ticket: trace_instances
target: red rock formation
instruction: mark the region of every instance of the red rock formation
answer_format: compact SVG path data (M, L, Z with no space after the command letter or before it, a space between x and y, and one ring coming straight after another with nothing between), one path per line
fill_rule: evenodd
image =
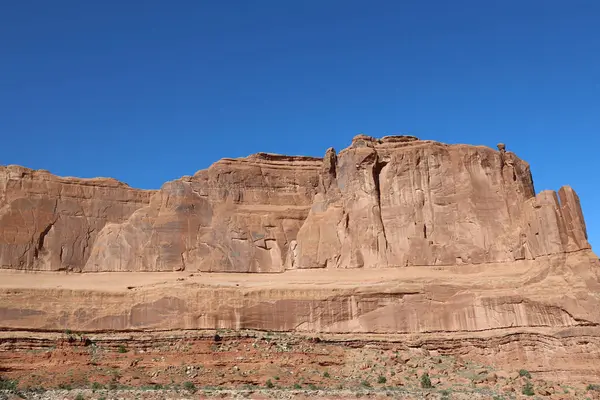
M46 172L8 166L0 169L0 265L4 268L45 270L104 271L172 271L281 272L286 269L382 267L416 265L445 265L505 262L589 249L583 216L577 195L567 186L557 193L546 191L535 196L529 165L499 144L499 152L483 146L448 145L407 136L392 136L376 139L361 134L353 139L352 145L338 154L330 148L323 159L260 154L241 159L224 159L193 176L166 183L159 191L139 191L110 179L87 180L55 177Z
M573 190L567 187L561 189L562 207L555 192L543 192L535 197L529 165L501 147L500 152L482 146L448 145L403 136L378 139L358 135L350 147L337 155L330 149L325 158L326 170L321 175L321 184L310 213L298 235L296 255L290 266L302 268L337 267L342 268L418 265L446 265L489 262L505 262L589 248L579 201Z
M106 223L123 223L137 209L147 204L153 192L134 189L113 179L98 178L94 179L60 178L42 170L37 171L17 166L0 167L0 268L34 270L58 270L81 271L89 255L96 238Z
M291 241L295 239L307 214L316 190L321 159L307 157L290 157L260 153L243 159L223 159L206 170L200 171L193 176L167 183L153 196L149 205L138 210L124 224L107 224L97 240L83 271L170 271L174 270L244 272L282 272Z

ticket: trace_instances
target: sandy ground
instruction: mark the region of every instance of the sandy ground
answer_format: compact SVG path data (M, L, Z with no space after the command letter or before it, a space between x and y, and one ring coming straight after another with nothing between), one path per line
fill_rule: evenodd
M181 282L220 287L233 287L237 286L252 288L282 287L289 288L309 287L337 288L402 284L406 286L446 282L459 285L473 283L494 285L501 276L503 286L523 281L524 275L535 274L540 264L525 261L512 263L453 266L385 268L381 269L332 269L293 270L275 274L239 273L172 272L121 272L99 273L30 272L8 270L0 270L0 289L47 289L96 290L105 292L126 291L133 287L137 288L177 284Z

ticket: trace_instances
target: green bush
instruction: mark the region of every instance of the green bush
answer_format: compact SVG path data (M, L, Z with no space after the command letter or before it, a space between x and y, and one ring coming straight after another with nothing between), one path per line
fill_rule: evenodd
M589 384L586 388L586 390L591 391L600 391L600 385L596 384Z
M295 389L301 389L302 387L300 384L296 383L293 385L294 390Z
M274 388L274 384L273 383L270 379L266 381L266 387L270 389Z
M85 398L82 393L78 393L76 397L75 396L75 400L85 400Z
M5 379L0 377L0 390L17 390L18 385L18 381L14 380Z
M433 386L431 382L429 374L426 372L424 373L423 373L421 377L420 382L422 388L427 389L432 388Z
M184 389L192 393L194 393L198 390L197 389L194 383L189 381L185 381L183 385Z
M364 380L361 383L362 386L365 387L370 388L371 386L371 385L368 381Z
M121 345L123 344L119 345L118 350L119 353L126 353L128 352L127 348L123 345Z
M531 375L529 371L524 369L520 369L522 370L519 370L519 376L521 377L525 377L531 379Z
M323 375L325 378L330 378L330 376L329 372L326 371Z
M99 390L104 389L104 385L101 384L97 382L93 382L91 386L93 390Z
M527 382L523 387L522 390L522 394L529 396L533 396L535 394L534 391L533 386L531 382Z
M378 383L380 384L384 384L388 381L387 380L385 376L379 376L378 379Z

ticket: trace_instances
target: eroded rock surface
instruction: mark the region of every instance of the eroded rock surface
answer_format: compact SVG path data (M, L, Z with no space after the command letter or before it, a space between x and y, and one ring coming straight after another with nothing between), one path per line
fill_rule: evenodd
M318 184L318 172L321 166L321 159L306 157L293 157L265 154L258 154L242 159L224 159L190 177L166 183L152 198L149 205L136 211L126 222L107 225L99 236L83 271L169 271L173 270L243 272L281 272L284 268L284 262L307 215Z
M134 211L147 204L153 192L135 189L113 179L101 178L91 179L63 178L57 177L44 170L37 171L17 166L0 166L0 268L31 270L54 270L81 271L87 260L98 235L106 223L123 223Z
M529 165L499 143L497 151L484 146L449 145L408 136L390 136L379 139L360 134L340 154L329 148L324 158L296 157L261 153L241 159L224 159L190 177L168 182L158 191L138 191L111 179L58 178L48 173L10 166L0 169L0 266L11 269L99 271L172 271L281 272L287 269L396 267L473 264L514 261L589 249L584 219L577 195L570 187L535 194Z
M505 262L589 248L578 196L569 186L560 190L560 201L555 192L547 191L535 196L529 165L501 147L499 152L483 146L449 145L406 137L389 137L379 140L359 135L353 141L352 146L336 155L331 149L326 155L320 185L308 218L299 233L297 255L291 266L303 268L337 267L342 268L419 265L446 265L489 262Z

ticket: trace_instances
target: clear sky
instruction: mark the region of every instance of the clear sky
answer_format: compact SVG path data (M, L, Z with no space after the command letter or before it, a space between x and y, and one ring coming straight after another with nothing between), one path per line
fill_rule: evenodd
M537 191L569 184L580 194L592 244L600 245L599 175L600 125L600 1L562 0L440 0L436 1L320 0L102 0L20 0L2 2L0 13L0 164L16 164L49 170L55 174L87 177L111 176L140 188L157 188L165 182L207 167L219 158L244 156L259 151L322 156L328 146L343 149L357 132L375 136L404 133L445 142L496 145L499 141L531 163Z

